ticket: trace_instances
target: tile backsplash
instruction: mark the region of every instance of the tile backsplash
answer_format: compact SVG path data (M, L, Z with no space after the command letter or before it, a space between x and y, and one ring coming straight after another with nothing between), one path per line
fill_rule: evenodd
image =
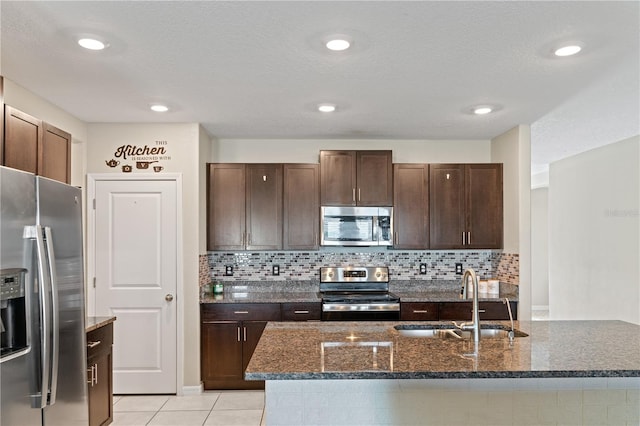
M380 265L389 266L392 280L457 280L461 278L455 274L455 263L462 263L463 268L471 267L483 278L496 278L505 283L518 285L519 261L518 255L491 251L388 251L370 252L326 252L322 251L304 252L287 252L283 251L263 252L211 252L200 256L200 285L214 279L223 280L227 282L240 281L319 281L319 267L324 266L345 266ZM233 276L225 276L225 268L228 264L233 266ZM421 275L419 270L422 263L427 265L427 275ZM279 265L279 276L272 275L272 265Z

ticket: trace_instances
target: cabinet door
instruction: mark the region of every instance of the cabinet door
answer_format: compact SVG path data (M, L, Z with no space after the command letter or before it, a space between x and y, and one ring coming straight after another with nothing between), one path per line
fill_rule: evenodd
M315 164L284 164L284 186L283 197L284 201L283 218L283 249L288 250L316 250L319 246L319 212L320 208L319 201L319 166Z
M220 322L202 322L201 327L201 377L205 384L205 388L209 388L206 383L207 381L234 380L241 380L243 377L242 348L241 333L241 323L233 321L229 322L222 321Z
M356 197L358 206L393 206L393 182L392 151L357 151L357 177L356 179L357 185Z
M393 215L394 237L394 248L411 249L427 249L429 245L429 205L428 164L394 164L394 177L393 181L394 191L394 208Z
M503 247L503 179L502 164L467 164L465 168L467 238L465 248L499 249Z
M93 383L89 385L88 395L89 403L89 426L100 426L110 424L113 416L112 391L112 351L109 352L93 358L89 362L89 367L94 368L93 377ZM89 378L92 378L91 373L89 373Z
M47 123L43 123L43 136L41 148L38 153L38 174L46 177L66 183L70 183L71 163L71 135Z
M13 168L33 173L38 173L38 151L42 143L43 133L41 121L29 115L9 106L5 106L5 134L3 158L3 165Z
M209 164L207 187L207 244L208 250L244 250L245 230L245 164Z
M246 250L275 250L282 249L282 164L247 164L246 169L246 227L247 231L246 240Z
M242 324L243 345L242 354L242 374L244 378L244 372L249 363L262 334L263 331L267 323L266 321L244 321Z
M355 151L321 151L320 158L321 198L321 205L326 206L351 206L356 205L356 156Z
M457 164L431 164L429 168L430 201L429 205L430 225L430 249L443 249L462 248L465 229L464 166Z

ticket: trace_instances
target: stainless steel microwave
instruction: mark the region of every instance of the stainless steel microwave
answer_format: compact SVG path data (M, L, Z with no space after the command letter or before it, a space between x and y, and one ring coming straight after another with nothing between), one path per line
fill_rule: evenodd
M392 246L393 226L392 207L321 207L321 222L322 226L321 239L321 245L326 246Z

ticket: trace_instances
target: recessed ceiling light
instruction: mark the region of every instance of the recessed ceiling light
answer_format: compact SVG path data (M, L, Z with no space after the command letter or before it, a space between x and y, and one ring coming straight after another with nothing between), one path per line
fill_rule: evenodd
M555 55L560 57L571 56L576 54L582 50L582 47L578 45L568 45L559 48L554 51Z
M483 115L491 113L493 110L493 108L489 106L478 106L473 108L473 113L477 115Z
M334 112L336 109L336 105L334 104L330 104L324 103L326 104L319 104L318 106L318 110L321 112Z
M326 42L326 47L331 50L336 51L341 51L345 50L349 48L351 44L348 40L342 39L333 39Z
M161 104L155 104L151 106L150 109L155 112L166 112L170 109L166 106Z
M103 42L99 40L91 38L82 38L78 40L78 44L82 47L91 50L102 50L106 48L107 47L106 43Z

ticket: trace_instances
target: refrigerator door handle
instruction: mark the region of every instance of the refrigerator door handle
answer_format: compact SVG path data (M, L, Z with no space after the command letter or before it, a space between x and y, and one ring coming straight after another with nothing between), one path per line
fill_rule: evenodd
M40 339L41 351L41 373L40 394L35 397L40 399L33 402L37 405L33 408L43 408L47 406L47 401L50 373L50 340L51 326L49 317L49 313L51 308L48 296L49 278L46 266L46 256L45 245L42 227L39 225L35 225L35 232L37 259L38 279L38 290L40 302L41 335Z
M56 401L59 357L59 335L60 331L59 314L58 287L56 269L55 254L53 246L53 240L50 226L45 226L44 229L47 252L51 289L51 299L52 317L51 328L52 334L51 357L51 364L50 369L51 379L50 388L49 405L53 405Z

